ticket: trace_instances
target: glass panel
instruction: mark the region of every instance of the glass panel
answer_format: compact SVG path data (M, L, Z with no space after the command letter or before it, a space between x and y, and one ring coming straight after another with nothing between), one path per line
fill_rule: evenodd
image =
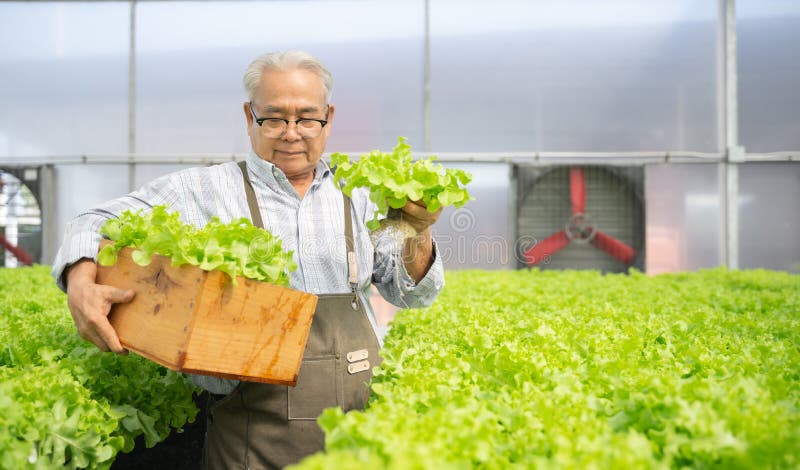
M119 164L90 164L86 165L57 165L54 170L55 188L55 220L46 220L46 223L56 223L56 235L57 243L56 250L64 241L65 230L69 222L80 213L104 202L128 193L128 166ZM43 260L50 264L53 260Z
M4 3L0 4L0 125L0 156L27 156L120 153L128 152L128 88L129 6L126 2L90 3L57 2L53 3Z
M193 167L204 166L200 163L184 164L166 163L150 164L136 164L134 171L134 187L138 188L162 176L185 169Z
M503 0L471 3L467 9L457 0L438 0L431 2L431 65L432 151L556 151L717 150L716 86L717 2L614 0L600 2Z
M781 0L741 0L736 3L737 10L739 110L739 142L750 152L767 152L787 150L800 150L800 88L800 63L797 59L800 55L800 3Z
M436 241L446 269L508 269L516 266L514 239L510 232L510 218L509 165L504 163L485 163L443 162L442 166L462 169L472 173L474 179L468 186L470 195L476 199L457 209L450 207L446 208L432 228L432 232Z
M784 270L800 274L800 211L797 206L800 199L800 163L753 163L739 165L739 266L744 269L761 268Z
M327 65L335 80L332 102L337 106L328 147L329 151L367 151L374 148L391 149L399 135L408 137L413 147L422 147L422 96L424 21L423 2L351 1L202 2L147 2L137 5L137 150L141 152L247 152L249 147L242 104L247 99L241 83L243 72L251 60L261 53L291 48L307 50Z
M660 164L645 166L646 236L646 271L650 274L678 271L689 271L723 265L724 230L720 192L720 164Z

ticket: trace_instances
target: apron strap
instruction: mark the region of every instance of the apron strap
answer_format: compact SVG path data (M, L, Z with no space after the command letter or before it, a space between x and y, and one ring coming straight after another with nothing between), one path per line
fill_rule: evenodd
M344 209L345 236L347 256L348 280L352 292L355 296L358 286L357 258L354 246L354 241L352 225L351 204L351 199L342 193L343 197ZM264 230L264 226L252 183L249 176L246 165L246 161L241 161L237 163L241 170L243 176L245 193L246 195L251 218L253 225Z
M238 164L242 172L244 183L244 187L249 208L251 220L254 226L264 229L264 225L261 216L260 211L253 187L246 166L246 161L240 161Z
M354 239L352 225L351 206L351 202L350 198L343 194L345 226L345 236L347 252L347 259L349 276L348 280L352 291L355 293L358 287L358 277L356 255L354 247Z

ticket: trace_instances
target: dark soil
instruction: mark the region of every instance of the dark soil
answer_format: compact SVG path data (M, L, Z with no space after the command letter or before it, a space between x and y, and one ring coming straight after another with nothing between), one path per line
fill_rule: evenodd
M143 436L137 438L134 449L129 453L119 453L111 467L112 470L198 470L202 468L202 459L206 425L206 404L208 397L206 392L194 397L195 403L200 410L197 415L194 423L186 423L181 434L174 430L167 439L150 449L146 448Z

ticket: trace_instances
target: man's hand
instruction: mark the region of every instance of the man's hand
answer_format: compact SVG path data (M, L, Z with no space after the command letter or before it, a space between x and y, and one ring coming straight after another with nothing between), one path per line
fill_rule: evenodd
M437 211L432 213L428 211L424 202L420 200L421 201L410 201L401 208L402 214L402 220L407 222L416 230L418 234L421 234L436 222L443 209L442 207Z
M405 268L409 275L415 282L419 282L426 274L433 262L433 247L430 226L434 224L442 212L442 208L435 212L431 213L422 201L410 201L401 208L403 220L409 223L417 232L417 236L406 239L403 249L403 260Z
M127 350L123 348L115 331L107 318L113 304L130 302L134 296L134 291L120 289L110 286L95 283L97 264L92 260L84 259L70 266L67 272L67 287L68 305L74 322L81 337L91 342L104 351L112 351L119 354L127 354Z

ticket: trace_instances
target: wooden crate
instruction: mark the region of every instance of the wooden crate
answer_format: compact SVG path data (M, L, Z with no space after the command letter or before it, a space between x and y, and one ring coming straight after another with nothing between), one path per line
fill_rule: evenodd
M117 264L110 267L98 266L97 283L135 290L136 296L130 303L113 305L109 318L124 347L173 370L242 380L295 386L317 301L314 295L283 287L238 277L238 286L233 286L228 275L217 271L207 272L193 266L172 267L170 259L154 255L150 266L142 267L131 261L132 248L122 248Z

